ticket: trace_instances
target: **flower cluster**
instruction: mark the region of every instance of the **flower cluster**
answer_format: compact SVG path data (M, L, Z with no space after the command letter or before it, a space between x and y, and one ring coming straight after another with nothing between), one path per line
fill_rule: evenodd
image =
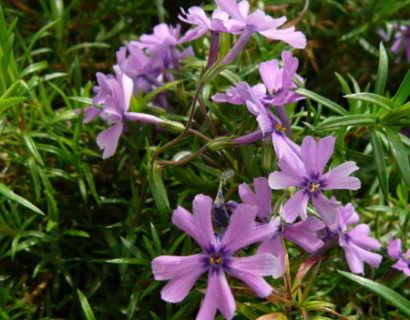
M233 201L225 203L221 187L215 202L209 197L201 194L194 197L192 213L180 206L173 212L172 223L190 236L199 246L202 252L187 256L159 256L152 261L152 270L156 280L170 280L161 291L162 299L173 304L179 302L187 296L199 278L206 273L208 277L205 295L197 317L201 320L214 319L218 309L227 320L235 315L235 299L228 282L227 274L246 284L258 297L267 298L272 292L272 287L264 277L280 278L284 273L286 266L286 243L290 242L316 257L338 244L344 251L347 264L352 272L363 274L365 263L373 267L380 265L383 256L373 251L381 248L379 241L371 237L369 225L362 223L352 203L342 204L331 191L336 190L358 190L361 186L360 179L351 175L359 169L354 161L347 161L337 165L328 164L334 152L336 138L329 136L321 138L305 136L300 144L292 140L291 122L285 106L305 99L294 90L306 82L297 72L299 62L291 50L284 50L280 58L259 63L260 83L253 84L243 81L235 84L224 93L218 92L211 97L214 102L245 106L255 118L259 128L249 126L249 131L245 135L228 139L231 144L249 144L264 139L272 139L273 150L276 155L278 170L253 180L253 187L245 183L240 184L238 190L241 203ZM269 39L280 40L295 48L305 48L306 40L304 34L293 27L279 29L286 21L285 17L274 19L260 10L251 11L249 1L216 0L217 7L209 17L201 7L181 9L180 20L195 26L182 35L179 26L157 25L152 34L142 35L138 41L131 41L118 50L114 75L97 74L98 85L94 87L95 96L91 106L85 108L83 121L87 123L99 116L111 126L98 135L97 144L103 151L103 159L115 154L121 134L126 130L126 121L137 121L160 125L167 121L150 114L130 111L131 97L157 90L153 102L170 112L168 98L169 92L159 90L165 83L175 81L184 58L193 54L193 50L182 45L211 33L211 42L206 70L217 64L222 68L238 56L255 32ZM403 253L400 240L392 238L388 247L388 254L398 261L392 266L409 275L410 251ZM222 31L236 35L237 39L225 56L218 58L219 35ZM282 200L273 205L272 190L284 190ZM245 256L246 247L257 244L253 255ZM193 108L200 101L193 99Z

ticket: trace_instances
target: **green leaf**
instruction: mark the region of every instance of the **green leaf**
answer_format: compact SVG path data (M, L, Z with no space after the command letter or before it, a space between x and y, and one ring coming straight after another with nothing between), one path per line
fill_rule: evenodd
M393 98L394 99L392 99L395 104L395 105L399 106L403 104L406 101L410 94L410 68L409 70L401 83L399 88Z
M88 301L84 294L83 294L81 290L77 289L77 293L79 297L80 303L86 320L96 320L96 319Z
M406 315L410 316L410 301L390 288L373 281L357 275L351 273L338 270L338 272L347 278L370 290L386 300L399 309Z
M116 264L127 264L138 265L149 266L150 264L150 262L146 260L144 260L140 258L119 258L115 259L112 259L104 261L107 263Z
M393 102L389 99L383 96L371 93L354 93L356 94L347 95L343 96L348 99L353 99L370 102L383 108L389 111L391 111L395 106Z
M380 95L384 94L385 87L387 79L388 69L388 57L385 49L382 42L380 42L379 51L379 62L377 75L375 89L375 93Z
M410 173L409 154L398 133L389 128L386 128L386 134L389 140L390 145L390 149L397 163L401 173L404 181L407 186L410 187Z
M0 114L10 107L15 104L17 104L25 101L27 99L24 97L14 97L10 98L5 98L0 100Z
M167 194L162 178L161 174L162 168L159 166L154 166L151 171L148 168L148 178L149 186L159 213L165 215L171 211L169 202Z
M324 121L320 123L317 127L317 129L331 129L339 127L355 126L376 124L376 119L375 115L369 114L358 114L356 115L352 115L336 117L330 117Z
M370 130L370 138L375 159L376 168L378 176L379 184L382 191L386 198L387 200L388 196L388 182L385 162L383 148L380 140L375 130Z
M160 93L164 91L169 90L174 87L183 82L185 80L175 80L177 81L169 82L157 88L146 95L143 99L143 105L147 104L150 101L156 96Z
M40 209L35 206L30 202L22 197L16 194L10 189L5 185L0 182L0 194L1 194L7 198L14 201L23 206L39 214L44 215L45 215Z
M309 90L302 88L298 88L300 89L295 90L296 93L302 95L311 99L325 106L331 110L341 115L348 115L348 111L338 104L316 93Z
M97 48L109 48L110 46L109 44L101 42L85 42L73 46L66 50L66 54L67 54L74 51L82 49Z

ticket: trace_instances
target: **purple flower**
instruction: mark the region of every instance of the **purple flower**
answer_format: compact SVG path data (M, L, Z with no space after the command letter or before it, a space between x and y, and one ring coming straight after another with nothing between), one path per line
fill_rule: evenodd
M301 188L286 202L283 208L283 216L286 222L293 222L299 215L302 219L306 219L307 205L310 198L314 206L327 225L332 225L335 221L336 209L339 204L335 201L327 199L320 191L324 190L343 189L356 190L360 188L360 180L349 175L358 169L355 162L351 161L346 162L332 169L324 175L324 169L332 154L334 149L335 138L329 136L319 140L317 144L312 137L305 137L302 143L300 157L283 157L279 159L278 165L281 171L276 171L270 174L269 179L269 184L272 189L284 189L290 187L297 187Z
M272 275L275 278L280 277L283 273L285 266L285 250L282 241L282 237L296 244L308 252L312 252L319 249L324 243L320 238L320 231L325 228L325 224L318 219L311 216L304 220L291 225L289 224L280 227L279 219L275 218L268 220L272 212L272 192L269 186L267 178L262 177L253 179L255 191L254 193L248 185L244 183L239 186L239 194L243 203L257 206L258 210L257 216L263 221L271 225L277 230L271 238L262 242L258 249L258 253L269 253L278 259L278 269L275 269Z
M180 40L181 43L194 40L203 36L209 31L220 32L227 32L227 30L224 26L224 22L229 20L229 15L223 11L218 8L213 11L211 19L207 16L205 12L202 8L197 6L194 6L189 8L187 13L182 7L181 10L181 14L177 17L181 20L189 24L196 25L194 29L189 30Z
M225 27L229 32L238 33L245 29L249 30L252 32L257 32L270 39L281 40L296 48L305 48L306 44L306 39L303 33L299 31L295 31L294 27L287 28L278 30L277 28L283 25L287 21L286 17L282 17L278 19L275 19L267 15L262 10L256 10L249 14L250 6L248 1L240 1L238 4L236 0L214 0L222 10L229 14L232 19L223 21Z
M180 31L180 26L173 27L162 23L154 27L154 34L145 34L140 37L140 41L131 41L130 44L137 47L144 49L153 59L162 63L164 69L168 69L179 70L180 62L188 55L192 55L193 53L192 48L188 48L180 53L176 46L186 40L179 39ZM169 81L173 81L172 75L167 73L166 75Z
M408 276L410 276L410 249L409 249L405 252L402 251L402 248L401 239L395 239L391 238L387 247L387 249L389 256L393 258L399 260L394 264L391 266L394 268L402 271Z
M271 135L276 154L279 158L286 154L291 155L291 154L300 152L298 147L288 138L282 133L286 128L283 127L281 122L269 109L265 107L255 93L253 89L249 86L247 82L241 82L236 85L235 90L232 90L232 96L240 97L245 103L249 112L255 116L260 128L261 129L254 132L238 138L232 139L232 142L243 144L254 142Z
M390 25L391 29L395 31L393 37L394 37L394 41L390 47L390 51L397 56L396 63L400 63L403 51L405 52L407 61L410 62L410 25L402 25L395 23ZM391 37L391 32L387 33L383 30L379 30L378 33L384 42L388 42Z
M92 102L98 102L103 105L103 109L93 106L87 107L84 111L84 117L83 122L87 123L99 116L109 124L113 126L101 132L97 137L97 144L103 152L103 159L110 157L114 154L117 148L120 137L125 127L123 122L126 120L131 121L137 121L157 124L161 123L161 119L148 114L132 112L128 112L130 102L133 90L133 83L131 79L123 73L117 64L114 69L116 76L104 76L100 74L99 78L100 84L96 91L97 95Z
M266 62L262 62L259 66L259 73L264 83L253 86L252 90L254 94L261 102L265 106L280 106L298 101L304 99L304 97L293 92L292 89L298 88L296 84L292 79L295 78L302 83L304 82L303 78L296 74L296 72L298 65L298 59L294 57L290 51L283 51L282 54L283 68L279 68L279 61L275 59ZM237 87L231 87L225 94L221 93L216 94L211 98L216 102L227 102L233 104L244 104L245 100L241 95Z
M262 102L267 106L279 106L295 102L304 99L304 97L295 93L290 90L298 87L292 80L295 76L302 84L304 79L297 75L296 71L298 67L298 59L294 57L290 51L283 51L282 54L283 68L279 68L278 60L272 60L259 64L259 72L268 91L268 95L264 96Z
M339 237L339 245L344 249L346 260L350 269L354 273L364 273L364 262L365 262L374 267L378 267L382 259L381 255L368 251L371 250L375 250L380 249L381 245L376 239L369 237L370 231L369 227L365 224L360 224L351 230L347 230L347 226L357 223L359 221L359 217L350 203L343 207L339 205L336 217L337 225L337 229Z
M173 223L196 241L204 253L187 256L161 256L154 259L152 263L152 269L156 280L171 280L162 290L161 295L162 299L168 302L175 303L184 299L191 289L198 278L204 273L208 272L208 282L204 299L196 319L201 320L214 319L217 309L221 312L226 319L232 319L235 311L235 301L226 279L225 272L246 283L260 297L267 297L272 291L271 287L262 277L272 274L277 264L275 258L269 254L263 254L247 257L237 257L233 254L240 249L253 243L261 241L272 235L274 231L270 225L257 226L254 221L257 211L256 207L243 204L238 205L230 219L230 223L222 235L215 236L212 224L211 213L213 201L210 197L203 195L197 195L193 202L193 214L179 206L174 212L172 218Z

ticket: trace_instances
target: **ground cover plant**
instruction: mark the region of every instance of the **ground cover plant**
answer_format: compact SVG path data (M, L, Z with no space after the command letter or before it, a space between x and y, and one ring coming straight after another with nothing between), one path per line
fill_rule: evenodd
M0 319L377 319L406 319L410 317L409 165L410 89L410 0L324 1L238 1L234 0L184 1L33 1L13 0L0 4L0 164Z

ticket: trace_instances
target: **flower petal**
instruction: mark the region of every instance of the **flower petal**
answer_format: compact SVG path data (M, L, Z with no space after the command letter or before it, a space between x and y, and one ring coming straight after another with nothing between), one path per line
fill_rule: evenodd
M209 271L208 276L208 282L205 297L198 314L195 320L213 320L216 313L216 309L219 309L225 318L229 320L233 318L235 311L236 307L234 298L230 289L227 282L225 274L222 272Z
M322 180L326 183L320 188L327 190L342 189L356 190L360 188L361 184L359 179L355 177L348 176L353 172L359 169L354 161L348 161L332 169L322 176Z
M110 157L114 154L116 150L118 145L119 139L123 131L123 124L122 122L118 122L118 123L103 131L97 136L97 144L102 151L103 149L103 154L102 159L106 159Z
M298 215L303 219L305 219L307 214L307 207L309 196L305 189L303 189L296 192L284 205L282 214L284 219L287 223L291 223L295 220Z
M250 257L233 258L229 268L228 272L245 283L260 297L266 297L270 295L272 291L272 287L264 280L262 276L272 275L278 267L278 261L273 255L269 254L258 254Z
M255 206L244 204L240 204L235 210L232 216L231 216L229 224L222 238L220 246L226 249L230 254L245 246L250 244L249 239L252 230L255 226L255 222L254 222L258 208Z
M394 238L390 239L388 244L387 249L389 256L393 258L398 259L401 257L402 252L402 248L401 239L392 239Z
M306 43L307 43L305 35L301 32L299 31L295 31L295 27L288 27L290 28L280 29L279 30L275 28L267 30L261 31L258 32L269 39L281 40L287 43L295 48L302 49L306 47Z
M312 201L313 205L318 213L322 218L327 225L330 226L334 225L336 221L337 210L340 206L339 202L334 198L328 199L320 192L316 192L312 197Z
M197 255L183 256L160 256L156 258L152 261L152 269L154 276L155 280L167 280L177 278L193 272L200 272L200 274L206 271L205 264L204 266L203 260L206 259L206 255L202 254L195 254Z
M285 225L283 233L283 237L288 240L294 243L308 252L312 252L318 250L324 243L319 237L317 232L325 228L326 226L323 222L313 216L309 216L304 220L291 225Z
M257 255L261 254L265 254L267 253L273 255L277 260L277 264L275 269L273 270L272 277L276 279L282 276L284 272L285 266L285 250L280 236L276 236L268 240L263 241L257 250Z

